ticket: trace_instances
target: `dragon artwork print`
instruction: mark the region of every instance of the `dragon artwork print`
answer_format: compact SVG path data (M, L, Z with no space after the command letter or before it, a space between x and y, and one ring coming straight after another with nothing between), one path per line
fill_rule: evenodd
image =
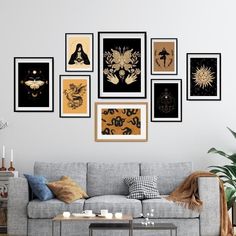
M141 133L141 110L139 109L102 109L102 131L101 131L103 135L140 135Z
M73 110L74 110L82 106L84 100L83 96L84 96L87 90L87 86L83 84L75 85L77 84L71 83L69 84L69 89L64 89L64 91L63 92L67 100L67 106Z

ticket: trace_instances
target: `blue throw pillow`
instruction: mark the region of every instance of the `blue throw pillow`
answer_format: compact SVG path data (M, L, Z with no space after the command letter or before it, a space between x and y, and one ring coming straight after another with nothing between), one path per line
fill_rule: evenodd
M51 190L50 190L46 184L47 183L47 179L43 176L36 176L25 174L24 174L31 188L33 193L36 197L42 201L49 200L49 199L53 199L55 197Z

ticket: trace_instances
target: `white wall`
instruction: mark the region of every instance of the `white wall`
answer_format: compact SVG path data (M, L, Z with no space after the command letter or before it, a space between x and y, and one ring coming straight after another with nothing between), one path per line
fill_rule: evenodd
M144 1L138 0L85 0L0 0L0 116L9 122L9 128L0 131L0 150L3 143L8 149L13 148L15 152L15 165L20 172L32 172L33 163L37 160L44 161L147 161L169 162L180 161L193 161L195 169L206 169L208 165L223 163L220 159L206 154L207 150L213 146L232 151L236 151L236 142L226 129L227 125L236 131L236 92L235 61L236 45L235 40L236 4L235 0L200 0L196 1L184 0L150 0ZM150 75L150 37L177 37L179 46L179 74L170 78L181 78L183 82L183 123L149 123L149 141L144 143L95 143L94 138L94 108L93 104L97 100L97 31L124 31L146 31L148 36L147 45L147 73L148 103L150 94L150 78L158 78ZM65 33L93 32L95 37L95 70L92 74L92 119L65 119L59 118L59 93L59 75L64 73L64 41ZM55 113L13 113L13 57L55 57ZM222 52L222 101L201 101L197 102L186 101L186 52Z

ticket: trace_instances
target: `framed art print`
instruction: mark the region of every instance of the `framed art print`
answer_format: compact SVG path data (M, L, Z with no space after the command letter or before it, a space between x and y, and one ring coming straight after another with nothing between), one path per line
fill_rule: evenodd
M98 98L146 98L146 32L98 32Z
M90 96L91 96L90 91L91 90L90 85L90 75L61 75L60 78L60 117L67 117L74 118L78 117L83 118L89 118L90 116L91 111Z
M151 41L151 74L158 75L177 75L178 71L178 62L177 64L178 58L178 43L177 38L152 38Z
M147 141L147 134L148 130L147 125L147 103L95 103L95 140L98 141L108 142L113 141Z
M24 57L20 58L16 57L14 60L14 112L52 112L54 108L53 107L53 66L54 68L53 62L54 62L52 57L28 58Z
M151 121L154 122L181 122L182 120L182 83L180 79L152 79L151 82Z
M91 33L66 33L65 36L65 71L70 72L92 72L93 70L93 34Z
M187 53L187 100L221 100L221 53Z

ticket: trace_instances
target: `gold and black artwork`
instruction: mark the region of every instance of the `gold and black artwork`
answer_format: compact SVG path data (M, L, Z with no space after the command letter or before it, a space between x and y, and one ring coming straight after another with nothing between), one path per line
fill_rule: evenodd
M159 121L159 122L163 121L168 122L173 121L171 122L178 121L182 121L182 109L181 105L182 103L181 98L182 100L181 89L181 80L173 79L163 79L157 80L153 79L151 82L152 86L152 121Z
M53 80L52 75L53 77L53 58L15 58L15 111L53 111L53 100L52 96Z
M100 32L99 37L99 97L145 97L145 49L146 33L104 33Z
M74 110L81 106L83 103L83 97L86 92L87 88L87 86L82 84L77 85L73 83L70 83L68 88L63 91L64 94L67 100L67 106L72 109Z
M220 74L221 76L220 59L221 59L220 54L215 53L209 54L192 54L188 53L187 56L187 78L188 76L187 84L188 82L187 89L187 95L188 100L220 100L221 95L220 80L221 82Z
M96 103L96 141L147 141L147 103Z
M154 74L163 74L161 75L170 74L177 74L177 39L175 38L166 39L164 38L155 38L151 39L151 48L152 46L151 55L151 73Z
M74 72L72 71L82 72L89 71L89 72L93 71L93 53L94 55L93 48L93 34L91 33L66 33L65 36L65 70L68 72Z
M140 109L103 109L102 112L102 131L101 131L103 135L140 135L141 124Z
M90 117L90 75L61 75L60 78L60 117Z

